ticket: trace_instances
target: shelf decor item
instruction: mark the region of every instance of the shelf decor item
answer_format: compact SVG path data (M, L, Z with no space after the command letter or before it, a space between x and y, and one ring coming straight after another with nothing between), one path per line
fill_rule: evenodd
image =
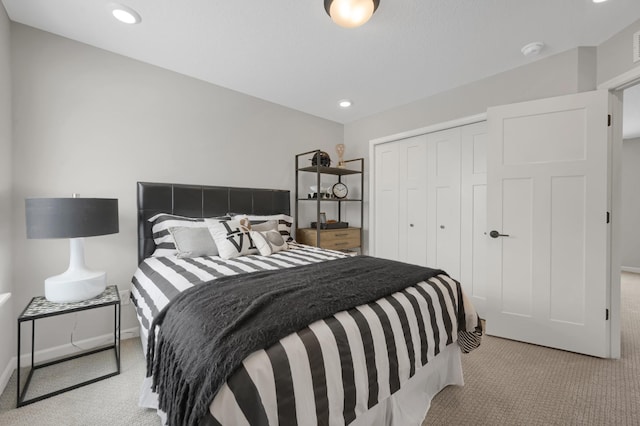
M332 195L335 197L339 199L343 199L347 196L348 192L348 188L347 188L346 184L345 184L341 182L336 182L332 187Z
M317 166L318 164L322 167L330 167L331 163L331 161L330 157L327 152L321 151L320 151L315 153L311 160L312 167L313 166Z
M345 146L343 143L336 145L336 151L338 155L338 162L337 167L340 168L345 168L344 158Z
M49 301L59 303L77 302L93 298L101 294L106 289L106 272L88 270L85 265L84 248L84 237L112 234L119 232L118 213L118 199L77 198L75 193L73 198L29 198L25 199L27 238L34 239L68 238L70 242L70 259L67 271L59 275L50 277L45 280L45 298Z

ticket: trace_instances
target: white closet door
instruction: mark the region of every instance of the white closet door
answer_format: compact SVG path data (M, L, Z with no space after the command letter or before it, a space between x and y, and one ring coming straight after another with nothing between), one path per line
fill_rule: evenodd
M461 235L460 224L460 137L461 133L460 128L454 128L427 135L427 228L431 231L428 239L427 254L427 262L430 267L439 268L447 272L452 278L460 280L460 239Z
M427 176L426 162L427 147L426 134L399 141L399 204L399 215L398 219L399 225L399 260L418 265L427 266L427 235L426 212L427 208L426 187Z
M398 189L399 173L398 143L386 143L384 144L376 145L374 150L375 160L374 182L375 186L374 195L375 213L373 227L373 233L375 256L393 260L399 260L399 225L398 217L399 195Z
M465 292L471 299L480 317L485 318L487 270L487 246L489 237L486 226L487 222L487 205L486 201L487 187L487 128L486 121L461 127L461 267L460 282Z

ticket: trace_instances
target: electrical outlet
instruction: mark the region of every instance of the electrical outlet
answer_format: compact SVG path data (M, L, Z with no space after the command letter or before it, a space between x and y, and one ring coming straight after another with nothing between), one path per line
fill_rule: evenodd
M119 291L121 302L122 305L126 305L130 304L130 290L121 290L123 291Z
M634 63L640 61L640 31L637 32L633 34L633 61Z

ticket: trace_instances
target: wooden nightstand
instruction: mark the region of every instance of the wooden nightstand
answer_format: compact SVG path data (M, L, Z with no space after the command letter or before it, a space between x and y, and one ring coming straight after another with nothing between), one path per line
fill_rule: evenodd
M17 408L58 394L120 374L120 340L121 306L117 286L112 285L107 287L102 294L91 299L79 302L67 303L56 303L48 301L42 296L34 297L29 303L18 318L17 325L18 330L17 339ZM86 310L114 306L114 317L113 344L94 349L77 353L70 356L39 364L34 365L35 330L36 320L48 317L67 314ZM57 364L111 349L113 349L116 363L116 371L51 392L26 400L25 397L35 369L43 368ZM31 366L24 387L21 392L20 369L21 345L21 325L29 320L32 324L31 331Z
M361 246L361 228L349 227L351 228L333 229L326 229L320 230L320 242L319 246L322 248L338 250L344 249L357 248ZM313 246L317 246L317 230L314 228L303 228L296 231L296 241L302 244Z

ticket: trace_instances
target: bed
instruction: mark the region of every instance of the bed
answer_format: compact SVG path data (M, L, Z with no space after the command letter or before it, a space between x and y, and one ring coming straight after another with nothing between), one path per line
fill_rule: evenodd
M237 219L253 229L272 227L271 231L247 231L244 242L275 232L286 240L291 231L289 191L277 190L138 182L138 268L132 279L132 296L140 326L141 339L148 364L148 375L142 386L140 406L156 409L166 424L241 425L284 424L420 425L434 395L449 384L463 385L461 355L479 346L482 331L478 316L457 282L441 272L363 256L351 257L335 251L306 246L289 241L282 247L270 246L239 255L246 246L234 244L239 253L223 260L223 243L216 239L220 253L194 250L188 257L180 249L180 231L202 233L184 228L226 228Z

